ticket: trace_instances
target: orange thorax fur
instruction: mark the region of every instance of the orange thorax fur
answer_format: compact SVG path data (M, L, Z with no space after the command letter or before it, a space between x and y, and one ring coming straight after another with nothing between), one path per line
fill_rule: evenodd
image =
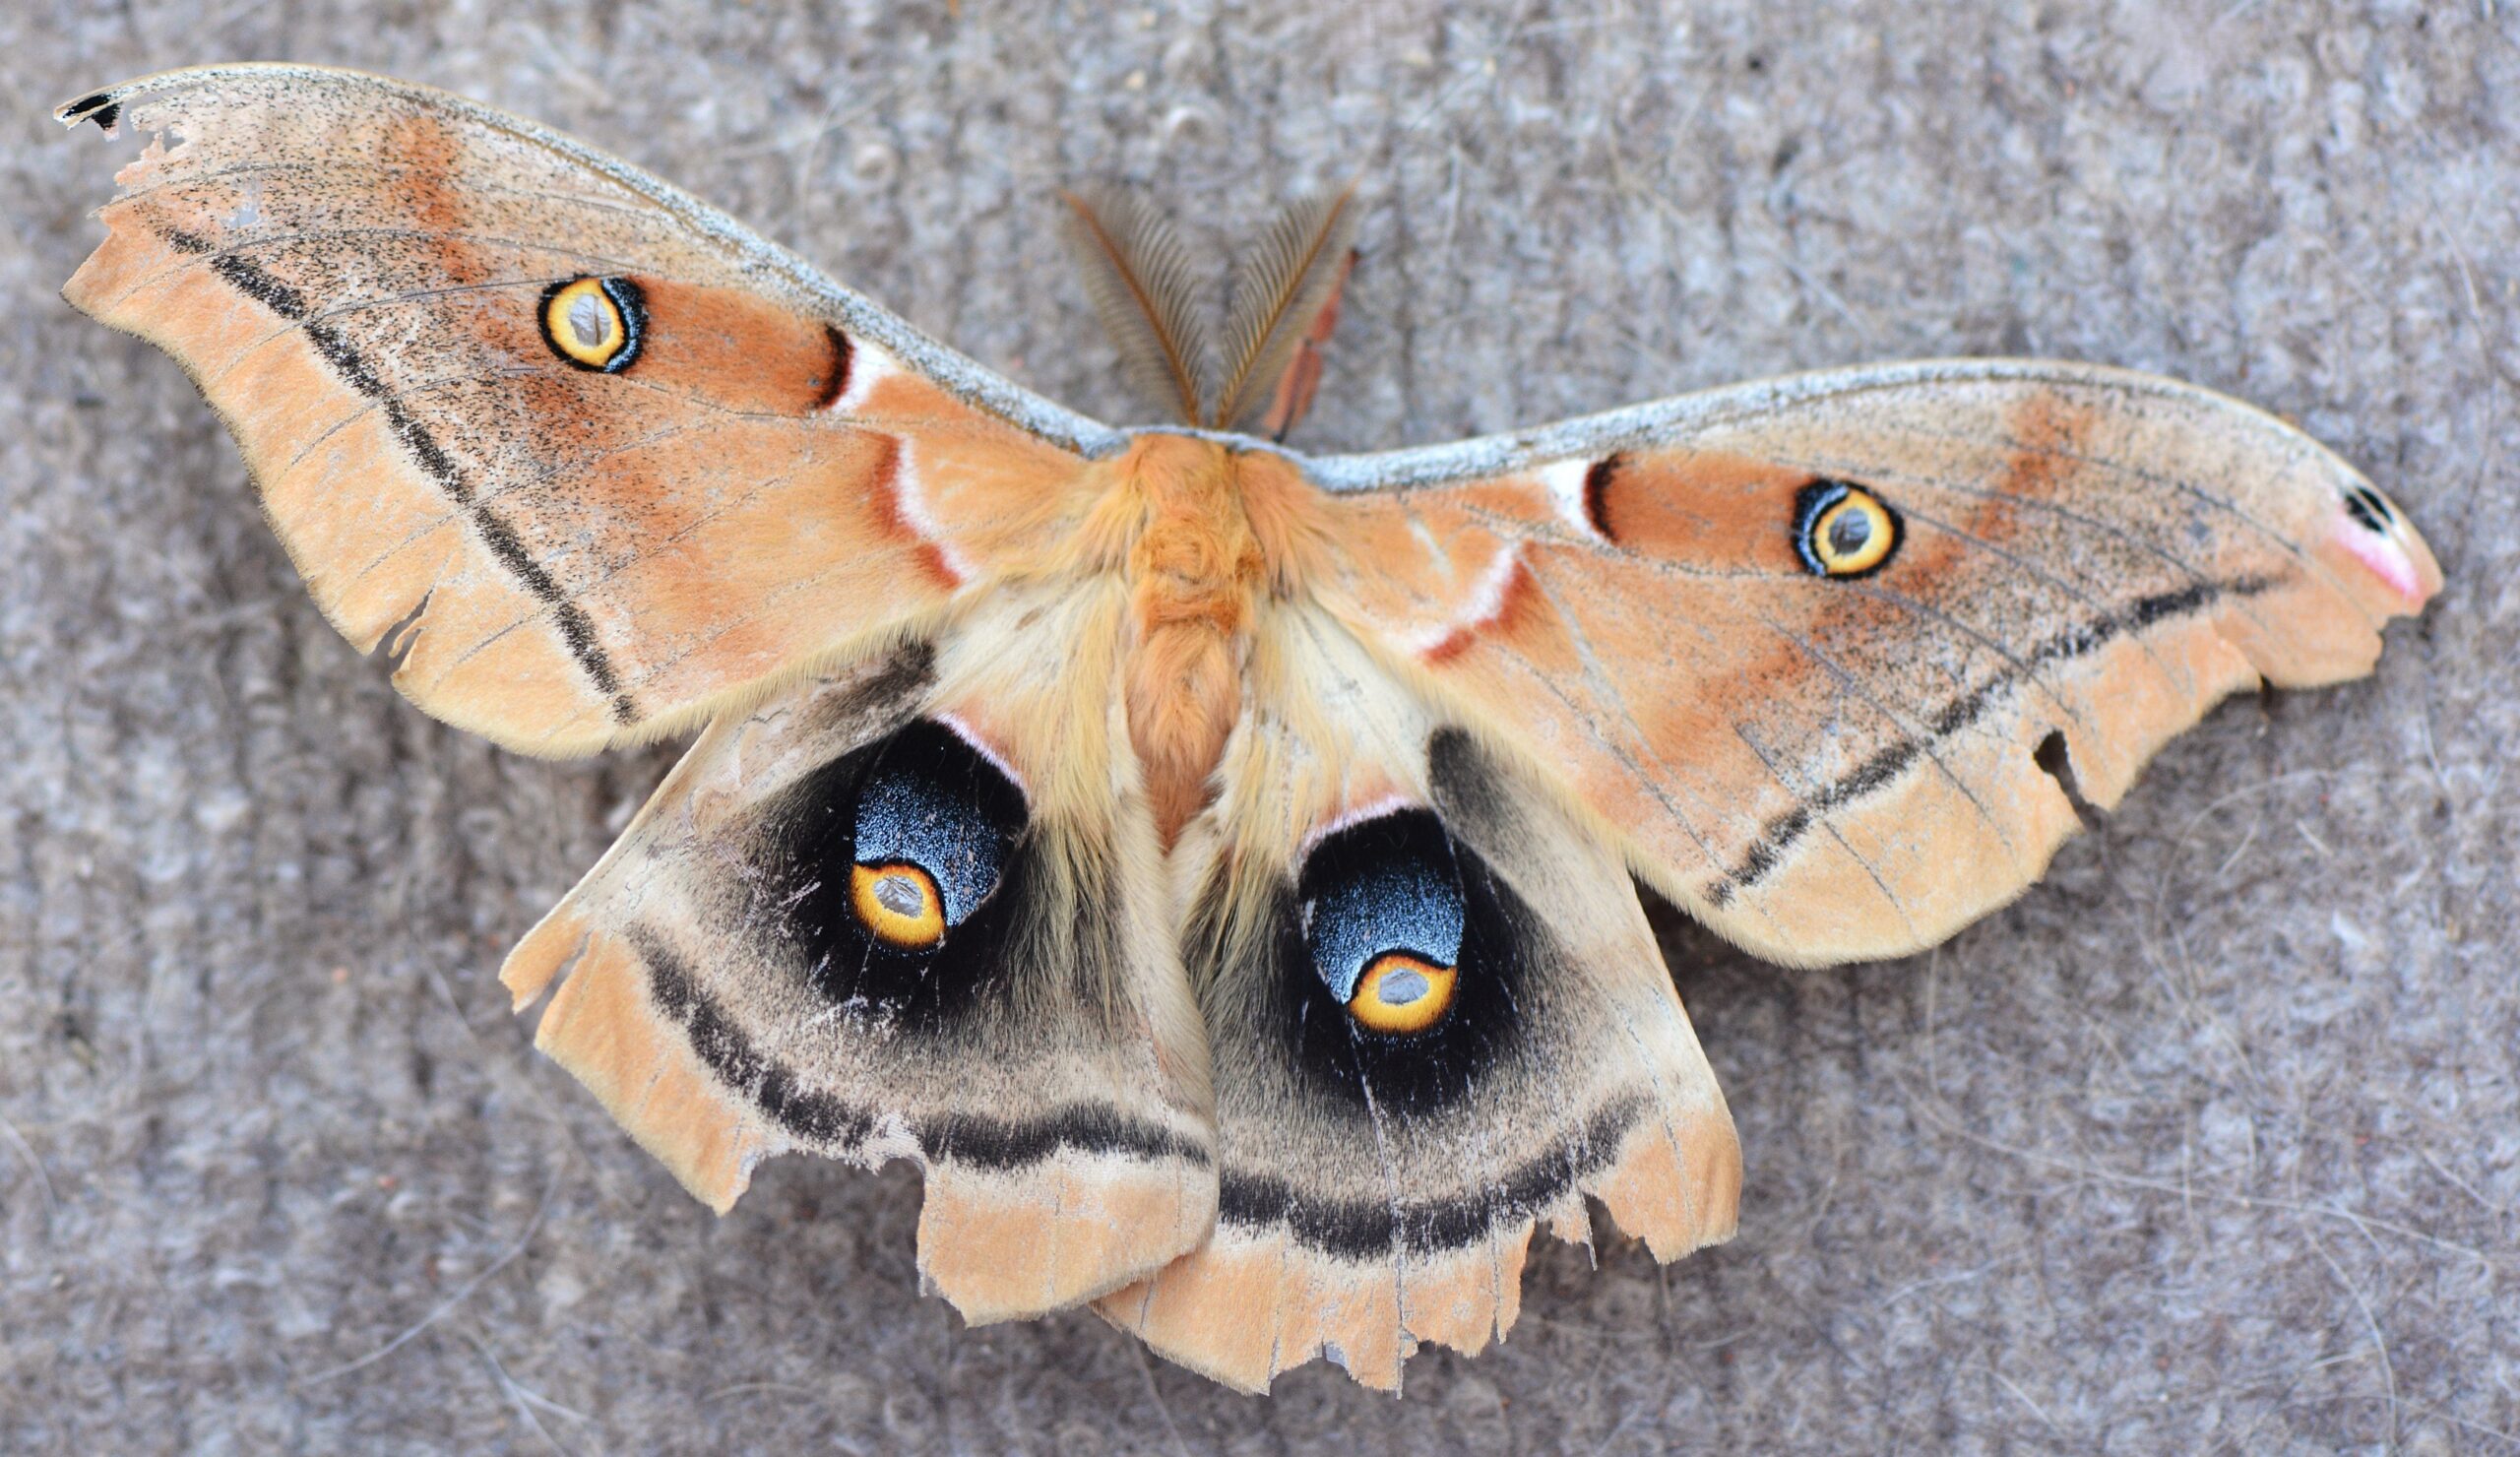
M1324 538L1318 498L1285 459L1191 436L1150 432L1133 440L1125 452L1092 468L1108 478L1096 509L1094 566L1123 572L1130 585L1129 640L1124 649L1122 680L1130 738L1143 774L1162 842L1167 850L1209 797L1209 782L1241 710L1241 679L1254 613L1264 597L1285 598L1300 591Z

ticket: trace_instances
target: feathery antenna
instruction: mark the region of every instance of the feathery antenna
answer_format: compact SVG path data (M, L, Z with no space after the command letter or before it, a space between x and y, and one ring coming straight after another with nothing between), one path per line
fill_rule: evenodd
M1209 423L1220 428L1239 428L1267 407L1293 354L1343 278L1355 230L1354 183L1351 182L1336 193L1292 204L1268 228L1259 246L1237 269L1226 340L1230 365Z
M1083 271L1098 313L1135 386L1152 400L1176 401L1184 423L1201 424L1209 353L1207 334L1197 309L1190 255L1170 222L1140 195L1105 186L1061 193L1069 208L1065 236Z
M1299 339L1255 428L1268 438L1282 442L1308 412L1324 373L1326 348L1335 333L1343 291L1359 254L1353 246L1335 264L1335 276L1312 322Z

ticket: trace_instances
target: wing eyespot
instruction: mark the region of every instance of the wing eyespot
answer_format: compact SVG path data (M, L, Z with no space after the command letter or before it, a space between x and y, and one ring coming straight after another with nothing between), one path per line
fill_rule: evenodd
M629 279L585 276L555 284L542 294L536 315L542 338L557 357L574 367L592 372L619 373L638 358L646 329L645 294L638 285Z
M783 792L752 835L752 856L762 878L765 912L835 1001L862 994L872 1002L938 1001L1002 959L1009 914L1025 902L1030 813L1024 791L998 760L943 721L922 717L835 758Z
M998 890L1026 817L1021 790L996 765L942 724L922 720L897 734L876 753L855 797L851 828L849 909L862 929L885 948L912 953L935 951Z
M1883 568L1895 554L1903 538L1904 525L1898 513L1869 489L1842 480L1818 480L1797 492L1793 530L1794 545L1798 558L1813 575L1845 579L1866 576Z
M913 952L932 950L942 942L947 925L943 898L935 879L924 867L910 861L888 861L874 864L858 863L851 869L851 904L863 928L878 941L894 949Z
M1425 1033L1441 1023L1454 1002L1467 919L1465 895L1450 840L1430 811L1412 807L1377 816L1327 835L1308 855L1301 875L1302 931L1315 974L1360 1033L1400 1039Z
M1450 1008L1458 969L1438 964L1406 951L1393 951L1376 958L1365 969L1347 1004L1351 1016L1368 1031L1390 1035L1410 1035L1430 1029Z

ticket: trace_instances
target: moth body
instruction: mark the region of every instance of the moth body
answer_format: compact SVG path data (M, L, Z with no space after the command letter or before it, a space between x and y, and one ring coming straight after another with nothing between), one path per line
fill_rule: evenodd
M1128 587L1129 611L1122 677L1129 741L1138 758L1162 846L1167 851L1210 797L1210 782L1243 707L1243 678L1258 602L1265 596L1290 597L1305 591L1304 560L1321 533L1312 490L1282 456L1200 435L1154 430L1136 435L1120 455L1090 465L1083 492L1099 498L1085 558L1092 568L1124 574Z

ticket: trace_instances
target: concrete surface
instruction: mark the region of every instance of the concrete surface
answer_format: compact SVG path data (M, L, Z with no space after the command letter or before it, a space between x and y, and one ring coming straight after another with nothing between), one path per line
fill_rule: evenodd
M2454 1452L2520 1446L2520 988L2515 982L2520 522L2520 23L2505 0L2388 4L1728 5L1340 4L1315 15L1005 4L221 4L16 2L0 18L0 1450L30 1453L202 1451L1653 1451L1673 1448ZM2391 488L2438 548L2450 586L2363 685L2230 705L2168 753L2118 814L2020 905L1916 961L1819 974L1770 971L1675 926L1670 954L1743 1132L1750 1173L1737 1242L1665 1271L1636 1246L1544 1247L1510 1343L1477 1360L1421 1356L1397 1403L1317 1364L1249 1400L1166 1366L1084 1314L974 1332L914 1289L914 1178L782 1161L723 1223L685 1196L531 1045L491 982L499 954L603 848L669 755L556 766L514 758L426 721L325 628L258 520L237 458L172 363L57 302L109 188L106 147L56 133L41 108L97 85L187 61L315 59L411 76L544 119L694 188L983 360L1099 415L1131 410L1051 232L1053 187L1093 176L1138 179L1219 246L1294 189L1362 171L1374 206L1323 406L1301 442L1332 449L1433 440L1790 368L1936 353L2039 352L2145 366L2243 395L2301 420Z

